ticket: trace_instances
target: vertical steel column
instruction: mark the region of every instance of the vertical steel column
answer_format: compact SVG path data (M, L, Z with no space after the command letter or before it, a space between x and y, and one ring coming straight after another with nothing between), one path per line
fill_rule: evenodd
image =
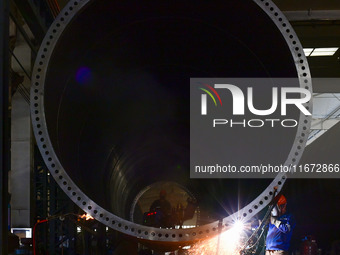
M0 255L7 255L8 245L8 173L10 161L10 153L9 140L10 132L9 109L9 49L8 45L9 41L9 0L1 0L0 3L0 101L0 138L1 142L0 151L0 212Z
M56 233L58 232L57 230L58 226L56 221L51 221L49 224L49 250L50 254L56 254L57 244L58 242ZM57 213L57 200L56 202L57 194L57 188L54 180L51 177L50 182L50 187L49 185L50 194L49 192L50 200L50 213L53 214Z

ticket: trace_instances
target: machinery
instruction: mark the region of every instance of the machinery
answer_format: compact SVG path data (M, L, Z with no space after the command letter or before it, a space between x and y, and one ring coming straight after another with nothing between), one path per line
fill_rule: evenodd
M198 201L201 213L220 209L220 205L210 197L224 199L235 187L230 180L211 180L189 179L189 88L189 77L293 77L298 79L300 87L311 90L311 79L307 62L298 39L289 23L277 7L270 0L222 1L207 2L203 1L107 1L71 0L54 22L47 33L38 54L32 76L31 111L34 132L39 149L52 176L69 197L84 211L105 225L152 247L161 247L165 250L194 243L214 236L231 227L236 220L247 221L267 206L275 195L273 191L275 186L280 191L286 180L286 175L280 174L273 180L252 180L258 196L252 197L252 202L224 218L198 222L197 227L186 229L168 229L145 226L133 221L131 205L141 190L148 186L161 181L174 182L188 190ZM310 119L300 116L301 124L290 137L294 145L286 149L287 162L298 162L307 138Z

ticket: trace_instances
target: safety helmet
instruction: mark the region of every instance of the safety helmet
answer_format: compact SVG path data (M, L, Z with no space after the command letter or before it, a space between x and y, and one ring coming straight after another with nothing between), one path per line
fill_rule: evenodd
M284 195L280 195L278 199L277 205L279 206L287 204L287 200Z

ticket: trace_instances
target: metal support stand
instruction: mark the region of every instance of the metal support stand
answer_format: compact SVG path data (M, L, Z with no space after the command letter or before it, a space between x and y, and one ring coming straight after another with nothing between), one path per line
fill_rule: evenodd
M72 213L76 210L74 204L59 187L53 178L49 173L45 164L37 147L34 147L34 181L35 215L35 221L49 218L56 215L63 215L68 213ZM76 254L75 250L76 236L76 224L72 222L66 217L58 217L52 220L49 220L47 224L40 226L37 236L37 246L43 254L49 252L49 254Z
M49 248L50 254L75 254L76 232L76 225L67 218L55 220L50 222L49 229ZM49 183L50 199L49 197L50 205L50 215L57 215L71 213L75 213L75 205L66 195L60 188L51 176L49 176Z
M47 173L48 171L42 159L38 148L34 145L34 182L33 187L34 195L32 196L34 201L33 205L34 211L32 215L34 215L33 220L33 226L38 220L40 221L46 219L49 215L48 187L48 177ZM48 239L47 240L48 232L48 227L50 224L50 222L43 224L39 225L36 238L36 244L44 244L44 248L37 245L39 249L47 251Z
M9 4L8 0L1 0L0 3L0 96L1 100L0 105L0 141L1 139L0 153L0 203L0 255L7 255L8 245L8 174L10 163L10 148L9 146L10 136L9 103L9 50L8 46L9 38Z

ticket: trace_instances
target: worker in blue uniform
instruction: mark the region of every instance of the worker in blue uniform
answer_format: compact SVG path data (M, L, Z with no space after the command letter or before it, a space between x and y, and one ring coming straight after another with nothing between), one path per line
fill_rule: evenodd
M291 214L287 214L287 202L286 198L282 195L280 195L277 200L277 204L274 207L271 213L271 219L270 217L269 227L266 240L266 255L289 255L290 241L292 236L292 232L295 226L295 221Z

